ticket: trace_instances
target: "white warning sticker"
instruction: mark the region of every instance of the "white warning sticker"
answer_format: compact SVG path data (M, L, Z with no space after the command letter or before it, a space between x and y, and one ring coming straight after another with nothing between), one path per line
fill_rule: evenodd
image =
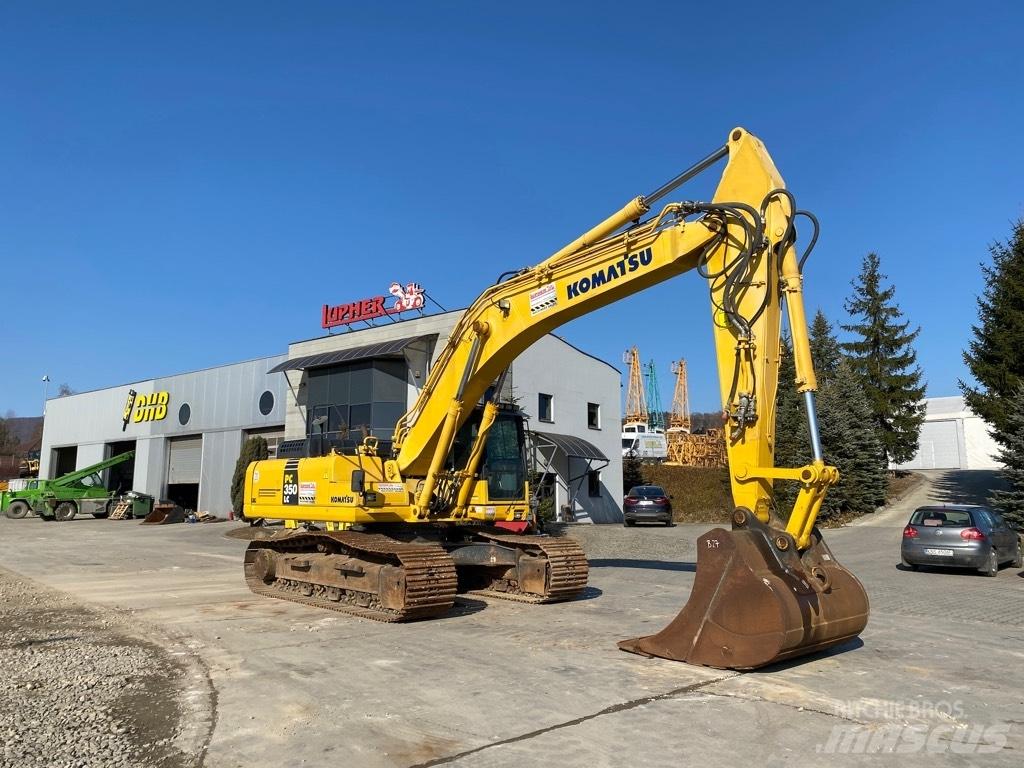
M375 484L375 490L382 493L400 493L405 492L406 489L403 483L389 483L385 482Z
M316 482L300 482L299 484L298 503L304 505L310 505L315 504L316 498Z
M549 283L534 290L529 295L531 315L536 315L557 305L557 298L556 287L554 283Z

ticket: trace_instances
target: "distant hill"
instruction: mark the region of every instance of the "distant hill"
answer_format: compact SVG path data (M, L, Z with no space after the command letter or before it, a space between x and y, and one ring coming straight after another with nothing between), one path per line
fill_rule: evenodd
M40 417L16 417L5 419L8 429L19 441L21 453L40 449L43 419L40 415Z

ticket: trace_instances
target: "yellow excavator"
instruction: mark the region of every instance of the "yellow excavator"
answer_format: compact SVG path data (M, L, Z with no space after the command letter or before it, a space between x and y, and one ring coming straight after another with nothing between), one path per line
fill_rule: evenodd
M867 624L868 599L861 583L835 559L814 524L827 490L839 477L823 460L815 410L816 380L811 361L802 293L802 267L817 237L817 219L798 208L761 141L744 129L735 128L725 145L647 196L642 195L538 265L503 275L463 313L412 407L398 422L389 448L366 436L353 454L253 462L246 472L244 516L284 520L291 529L250 543L243 564L248 585L256 593L389 622L426 618L449 611L459 591L537 603L572 599L585 588L589 571L585 554L573 539L510 532L495 523L530 520L522 412L499 401L505 373L515 358L537 340L570 320L692 269L708 281L726 427L731 487L735 503L731 530L717 528L699 538L695 585L681 613L659 634L620 642L622 650L720 668L750 669L833 646L857 636ZM804 395L811 438L812 463L798 468L774 467L775 421L783 305L788 316L797 373L795 386ZM682 201L654 205L689 180L725 158L727 162L712 202ZM798 482L799 494L787 517L775 509L772 490L776 480ZM813 225L814 235L802 254L796 251L796 219L802 215Z

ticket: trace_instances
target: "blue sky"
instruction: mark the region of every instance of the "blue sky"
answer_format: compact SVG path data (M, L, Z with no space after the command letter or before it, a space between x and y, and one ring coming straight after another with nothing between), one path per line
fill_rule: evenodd
M649 191L723 142L730 128L742 124L764 140L801 207L815 211L823 233L807 270L808 305L842 321L842 303L865 252L877 250L906 316L923 329L917 346L931 395L954 395L982 281L978 264L1024 209L1022 5L1015 3L743 3L723 5L587 3L87 3L7 2L0 9L0 99L0 258L3 292L0 412L40 413L42 373L82 390L283 352L289 341L318 336L320 306L383 293L392 280L421 282L445 307L465 306L503 271L538 262L637 194ZM691 273L576 321L561 330L569 341L621 367L622 350L635 343L658 364L666 403L671 399L670 359L688 359L693 409L718 408L706 285ZM714 176L678 196L707 197Z

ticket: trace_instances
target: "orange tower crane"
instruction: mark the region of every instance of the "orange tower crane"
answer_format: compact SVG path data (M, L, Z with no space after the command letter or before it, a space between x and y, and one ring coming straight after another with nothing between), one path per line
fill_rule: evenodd
M633 346L624 353L623 362L629 366L629 379L627 389L624 419L625 424L641 423L647 425L649 418L639 352L637 347Z
M676 375L676 379L672 407L669 419L669 429L684 431L688 433L691 431L691 416L688 401L688 387L686 363L685 358L671 364L671 372Z

